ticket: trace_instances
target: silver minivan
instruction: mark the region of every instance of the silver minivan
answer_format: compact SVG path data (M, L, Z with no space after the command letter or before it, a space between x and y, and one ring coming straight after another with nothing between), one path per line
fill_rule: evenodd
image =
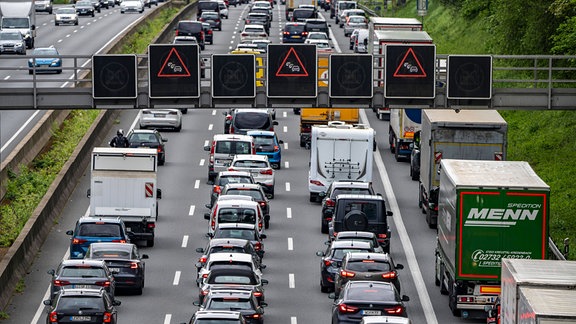
M204 146L204 150L209 152L208 171L208 177L210 182L213 182L218 172L228 170L233 159L236 154L255 154L254 138L252 136L233 134L215 134L211 144Z

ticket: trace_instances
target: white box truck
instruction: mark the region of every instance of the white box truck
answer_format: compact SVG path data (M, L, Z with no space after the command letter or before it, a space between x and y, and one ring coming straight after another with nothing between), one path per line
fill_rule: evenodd
M520 320L525 310L521 310L521 289L526 287L565 290L570 290L573 294L576 289L576 261L550 260L518 259L502 259L501 276L501 323L505 324L526 323L556 323L558 322L537 321L532 317L533 322L521 321ZM574 302L576 295L572 294L568 300L575 311ZM535 297L530 296L537 294L533 292L528 296L532 301ZM570 322L576 323L573 316ZM550 300L551 305L557 305ZM535 303L530 303L533 308Z
M574 307L574 300L576 300L576 290L571 290L536 287L520 287L519 296L517 320L515 323L520 324L561 324L576 323L576 307Z
M375 133L373 129L361 124L353 125L338 121L332 121L325 125L318 125L312 126L311 137L311 148L309 178L309 185L310 202L318 202L320 192L325 192L333 181L355 181L372 182L373 152L376 148Z
M463 110L459 112L451 110L439 110L427 109L422 111L422 120L420 140L420 154L419 205L426 216L426 220L430 228L436 227L438 215L438 204L439 168L442 158L473 160L505 160L507 143L507 123L496 110Z
M409 108L405 109L390 109L389 138L390 150L395 156L396 161L403 159L409 159L411 154L412 148L410 144L414 143L414 136L416 132L420 131L421 127L421 109L413 108Z
M0 30L18 30L22 35L26 43L28 49L34 48L34 40L36 35L35 16L35 8L34 1L8 0L0 0Z
M161 199L161 191L158 187L157 178L157 166L158 158L156 149L140 148L118 148L98 147L93 149L91 157L91 182L88 194L90 201L89 217L118 217L122 219L128 231L134 232L134 241L146 241L146 245L151 248L154 244L154 233L158 216L158 199Z

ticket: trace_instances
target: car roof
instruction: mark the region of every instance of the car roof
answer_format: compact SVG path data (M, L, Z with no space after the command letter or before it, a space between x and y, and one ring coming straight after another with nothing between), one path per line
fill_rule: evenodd
M371 184L367 182L353 181L334 181L332 184L332 188L370 188Z
M217 229L235 229L233 228L244 229L253 230L256 228L255 224L239 223L219 223Z
M355 240L351 239L352 240L343 240L333 241L331 247L333 249L353 248L366 249L371 249L372 247L371 243L364 241Z
M253 257L251 254L230 252L219 252L215 253L211 253L208 259L212 262L227 261L231 261L229 262L235 261L251 263L253 262Z
M250 243L250 241L245 239L229 238L212 238L209 243L209 247L226 245L243 246L244 246Z
M252 136L274 136L275 134L276 133L272 131L258 130L249 130L248 132L247 130L247 135Z
M135 245L131 243L109 242L95 242L90 244L90 248L92 251L99 250L109 250L122 251L126 251L131 252L133 249Z
M387 253L365 252L349 252L347 257L348 261L369 260L373 260L381 262L391 262L391 258L389 254Z
M247 135L231 134L215 134L213 138L214 141L231 140L236 140L253 141L253 139L252 137Z
M289 22L285 23L285 26L297 25L298 26L305 26L305 23L303 22ZM299 9L303 9L305 8L301 8Z
M241 319L242 316L240 312L233 311L207 310L199 310L195 312L194 317L196 319Z
M222 290L210 290L207 294L213 298L233 297L231 298L250 298L253 292L252 290L229 289L224 289Z
M102 295L106 292L104 288L71 288L61 287L60 291L60 295L63 296L94 296L98 297Z
M268 161L268 157L264 155L250 154L236 154L234 158L234 160L247 160L264 161Z
M219 207L220 206L222 205L221 202L226 201L234 201L238 200L245 201L253 201L253 197L252 197L245 195L230 195L224 194L226 195L219 195L217 199Z
M317 43L329 44L329 41L326 39L308 39L305 41L309 44L319 44Z
M337 240L342 240L345 238L355 238L353 237L362 238L375 238L376 234L372 232L362 231L342 231L338 233L336 237Z
M97 266L95 267L101 266L105 266L105 261L101 260L85 259L69 259L67 260L62 260L61 263L62 266Z
M240 266L231 265L224 268L218 268L210 270L209 277L214 276L222 275L231 274L231 273L236 274L248 276L256 278L258 277L254 272L252 269L243 265L241 266Z
M379 286L381 288L386 289L384 288L394 289L394 285L393 284L389 282L379 281L370 281L360 280L357 280L353 281L349 281L345 284L352 286L369 287Z
M255 24L248 24L244 26L244 29L251 28L264 29L264 26L263 25Z
M255 208L259 206L260 205L256 202L252 200L246 200L243 198L235 198L237 199L230 200L218 201L217 205L219 209L220 208L230 207L249 208ZM241 197L246 197L248 196L238 195Z
M239 188L244 189L257 190L261 190L262 188L260 184L256 183L229 183L224 186L225 189L222 191L226 191L228 189L237 189ZM241 195L233 195L236 196L243 196Z
M220 171L219 174L220 177L236 177L234 176L250 177L251 175L251 173L247 171Z
M87 217L82 217L78 219L78 223L114 223L118 224L122 223L122 220L118 217L101 217L85 216Z
M255 108L238 108L234 110L234 114L235 114L239 112L249 112L262 113L269 114L268 110L267 109ZM256 25L254 26L258 26L262 27L262 25Z
M337 200L342 199L352 199L364 200L368 199L377 200L384 200L384 198L382 196L378 195L373 195L353 194L340 194L339 196L338 194L336 198Z
M150 134L157 133L157 131L153 129L133 129L129 132L132 133L145 133Z

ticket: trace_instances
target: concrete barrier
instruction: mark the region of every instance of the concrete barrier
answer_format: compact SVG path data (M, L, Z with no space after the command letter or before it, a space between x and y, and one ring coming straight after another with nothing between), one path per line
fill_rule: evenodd
M103 110L78 145L25 225L19 236L0 261L0 310L5 309L9 304L16 286L20 279L26 275L27 270L31 265L35 256L49 233L55 219L59 217L76 185L90 162L90 155L92 148L105 141L105 137L112 126L117 115L118 110ZM12 153L14 157L2 164L1 177L3 189L8 177L8 170L16 170L19 165L31 162L34 158L44 147L50 138L52 125L60 125L70 111L50 111L34 129L27 136ZM177 21L192 13L195 7L195 2L183 8L172 23L168 24L154 41L164 43L169 42L174 27ZM121 44L113 44L104 51L110 53L121 48ZM125 32L124 38L134 33L140 25L135 25L131 30ZM149 15L155 17L159 14L155 11ZM162 5L171 5L171 2L167 2Z

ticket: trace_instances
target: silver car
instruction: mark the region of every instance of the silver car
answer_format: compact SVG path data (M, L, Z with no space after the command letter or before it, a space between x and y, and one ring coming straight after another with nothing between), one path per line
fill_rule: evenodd
M55 26L58 26L62 24L69 24L78 25L78 16L75 8L71 7L62 7L64 8L60 8L56 9L55 14Z
M139 125L141 129L150 128L171 128L179 132L182 127L182 112L178 109L154 109L143 109L140 114Z
M263 155L237 154L232 161L229 170L240 171L246 171L250 172L255 182L261 184L264 191L270 199L274 198L275 175L267 156Z
M25 41L22 35L19 31L10 31L6 30L4 31L0 31L0 54L4 54L11 53L25 55L26 53L26 46Z
M363 16L349 16L347 19L346 23L344 25L344 35L347 37L351 35L354 29L367 29L368 27L367 21L365 17Z
M120 6L120 10L121 14L123 14L127 12L135 12L142 13L144 10L144 4L142 1L138 0L123 0Z

